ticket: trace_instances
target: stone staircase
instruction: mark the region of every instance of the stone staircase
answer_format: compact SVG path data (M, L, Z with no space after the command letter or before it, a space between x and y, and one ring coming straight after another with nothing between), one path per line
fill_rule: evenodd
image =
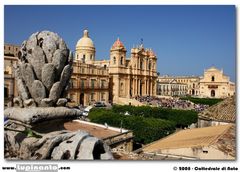
M134 106L143 106L144 104L135 99L125 98L121 98L119 97L117 102L115 103L122 105L129 105L130 104Z

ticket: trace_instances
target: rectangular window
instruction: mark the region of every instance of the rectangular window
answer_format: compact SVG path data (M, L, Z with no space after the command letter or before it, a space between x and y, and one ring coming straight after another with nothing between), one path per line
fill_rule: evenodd
M101 80L101 88L104 88L105 86L105 80Z
M84 80L81 80L81 89L84 89Z
M94 84L95 80L93 79L91 79L91 88L94 89Z

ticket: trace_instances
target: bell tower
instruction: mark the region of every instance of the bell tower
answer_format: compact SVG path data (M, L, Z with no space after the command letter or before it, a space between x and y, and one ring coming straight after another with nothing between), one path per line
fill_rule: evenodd
M112 92L110 93L112 98L113 102L118 102L118 99L121 95L123 91L123 89L125 85L125 81L123 80L122 79L121 73L125 71L123 70L122 72L121 68L125 68L126 64L126 52L127 52L123 44L120 40L119 37L114 43L111 48L110 51L110 58L109 69L110 81L110 85Z
M120 67L122 66L123 68L126 64L126 52L127 52L123 44L120 40L119 37L114 43L112 47L111 46L110 55L110 66L115 67L117 66Z

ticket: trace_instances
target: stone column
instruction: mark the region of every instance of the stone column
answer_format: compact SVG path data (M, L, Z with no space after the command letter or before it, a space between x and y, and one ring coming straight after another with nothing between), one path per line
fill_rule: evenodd
M145 89L145 96L147 96L147 79L145 77L145 87L144 85Z
M154 95L153 94L152 92L153 90L152 79L150 82L150 96Z
M127 78L126 87L126 97L129 98L130 98L131 82L130 79L131 79L129 75Z
M113 92L114 98L113 97L114 100L112 101L116 101L114 102L118 101L119 93L120 89L119 85L120 85L119 79L120 80L119 76L115 75L114 77L113 75L113 83L115 83L113 88Z
M138 84L138 79L136 77L136 94L137 96L139 92L138 91L138 87L139 89Z
M134 77L134 95L135 97L137 93L137 89L136 80Z
M156 85L156 80L154 80L153 83L153 96L156 96L156 90L157 88L156 87L157 83Z
M149 95L149 80L147 78L146 83L146 94Z
M140 95L140 79L138 79L138 95Z

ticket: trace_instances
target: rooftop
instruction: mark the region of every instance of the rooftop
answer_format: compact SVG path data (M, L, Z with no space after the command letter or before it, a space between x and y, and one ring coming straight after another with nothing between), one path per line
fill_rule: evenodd
M170 135L169 136L154 142L147 145L143 148L143 152L157 152L163 149L167 149L188 148L210 146L214 145L215 146L220 150L235 156L235 126L231 124L227 124L229 125L222 125L210 127L200 128L189 129L180 131Z
M90 133L90 134L94 136L102 139L117 135L121 133L122 132L115 130L117 129L112 129L112 127L108 127L108 128L103 125L97 125L93 123L87 122L77 120L73 120L75 121L72 121L64 123L64 128L71 131L83 130Z
M210 107L197 115L201 119L212 120L216 121L227 122L234 123L236 119L236 100L235 96L233 96L228 98Z

